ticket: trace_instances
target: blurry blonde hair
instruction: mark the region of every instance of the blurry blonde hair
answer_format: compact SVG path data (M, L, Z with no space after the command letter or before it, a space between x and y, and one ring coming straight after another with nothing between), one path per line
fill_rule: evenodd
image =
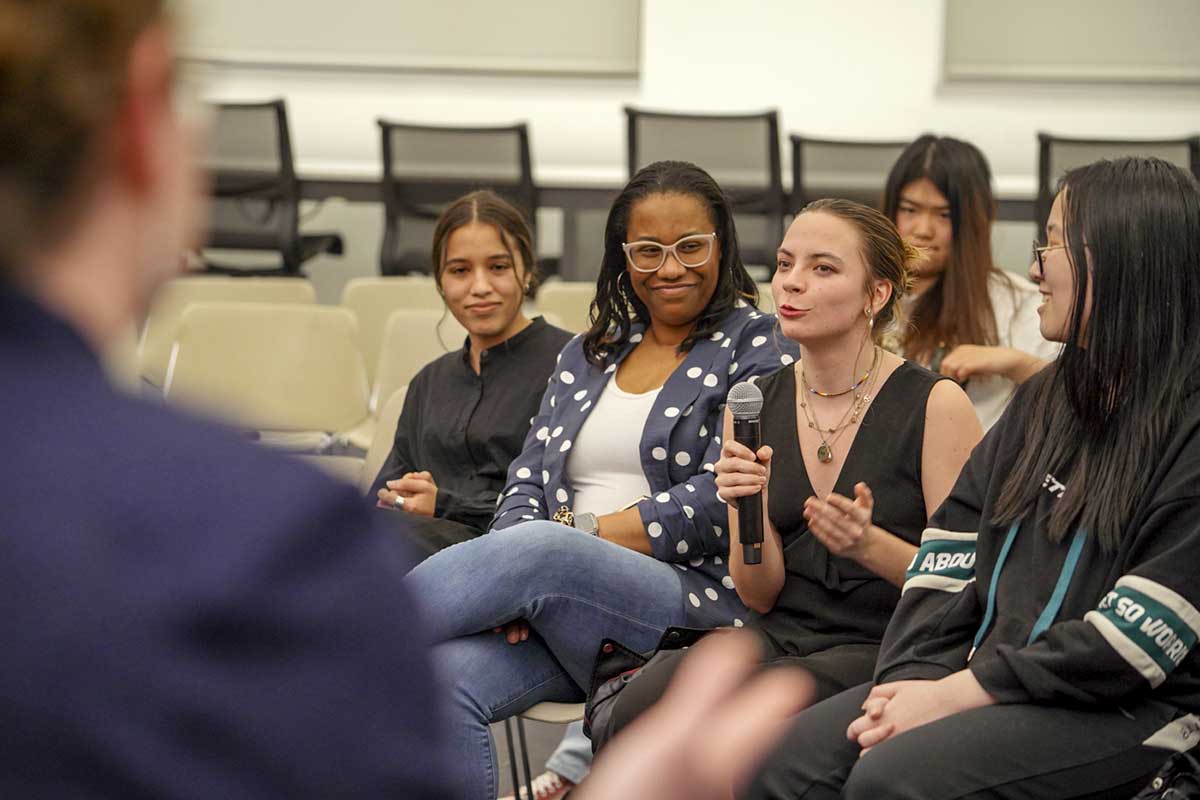
M80 207L90 174L94 174L101 135L109 127L123 100L129 53L139 34L165 15L164 0L0 0L0 255L0 261L11 263L31 248L52 240L72 222L72 211Z

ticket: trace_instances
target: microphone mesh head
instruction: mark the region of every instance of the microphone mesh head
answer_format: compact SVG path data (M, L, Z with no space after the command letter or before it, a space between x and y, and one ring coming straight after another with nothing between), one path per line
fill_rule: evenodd
M761 390L751 382L745 381L735 384L730 390L727 397L727 406L735 419L752 419L758 417L761 411L764 401Z

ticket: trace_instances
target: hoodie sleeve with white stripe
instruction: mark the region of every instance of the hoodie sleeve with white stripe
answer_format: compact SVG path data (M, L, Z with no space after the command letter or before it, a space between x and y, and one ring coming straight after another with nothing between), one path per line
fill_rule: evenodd
M1000 702L1112 706L1130 695L1148 692L1191 711L1200 710L1200 669L1194 651L1200 635L1200 581L1195 577L1200 563L1200 396L1195 407L1168 443L1116 551L1105 552L1087 532L1053 543L1042 526L1067 484L1086 475L1045 476L1039 501L1018 526L991 523L992 509L1023 443L1022 408L1011 409L971 457L946 503L935 515L909 572L902 599L886 635L876 672L879 683L912 678L936 679L968 665L983 687Z

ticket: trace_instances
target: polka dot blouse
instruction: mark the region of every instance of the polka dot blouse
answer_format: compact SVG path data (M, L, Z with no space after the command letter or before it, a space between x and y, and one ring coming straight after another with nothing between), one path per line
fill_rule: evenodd
M710 337L697 343L663 386L645 423L640 443L640 459L652 494L637 505L655 557L681 570L683 606L690 626L707 628L740 624L746 612L735 592L726 561L728 548L726 505L716 495L714 464L719 458L724 402L730 387L739 382L774 372L798 358L797 346L778 332L774 316L740 304ZM492 526L501 529L529 521L549 519L560 506L572 507L573 489L566 468L568 453L591 408L619 364L642 338L642 328L635 325L629 340L606 367L591 366L583 355L581 335L574 338L562 349L521 454L512 462Z

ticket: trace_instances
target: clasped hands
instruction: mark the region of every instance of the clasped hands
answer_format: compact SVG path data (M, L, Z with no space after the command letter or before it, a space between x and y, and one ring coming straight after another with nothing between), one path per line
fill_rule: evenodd
M403 498L403 510L412 513L431 517L435 515L437 491L438 490L430 471L408 472L399 479L387 481L386 486L378 491L378 507L397 510L396 498Z
M853 721L847 729L847 738L857 742L862 749L860 756L892 737L957 713L995 704L995 700L979 683L969 669L964 669L939 680L909 680L875 685L862 705L863 715Z
M854 486L855 496L853 500L832 492L823 500L811 496L805 500L803 513L811 532L834 555L853 558L859 556L868 548L877 531L872 525L873 497L870 489L865 483L859 482ZM719 497L727 503L762 492L769 483L773 449L765 444L755 453L744 445L731 439L726 439L722 447L721 459L714 465Z

